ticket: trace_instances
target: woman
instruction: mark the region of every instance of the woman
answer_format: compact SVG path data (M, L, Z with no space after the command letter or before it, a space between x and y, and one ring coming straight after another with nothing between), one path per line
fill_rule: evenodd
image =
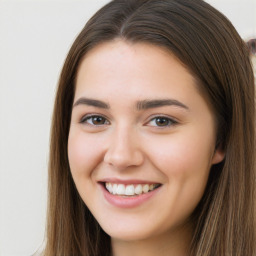
M44 255L176 255L212 256L217 255L255 255L255 225L254 221L255 181L254 156L254 80L247 47L228 20L211 6L200 0L171 0L167 1L151 0L117 0L109 3L91 18L77 38L70 50L61 73L53 117L49 173L49 194L47 240Z

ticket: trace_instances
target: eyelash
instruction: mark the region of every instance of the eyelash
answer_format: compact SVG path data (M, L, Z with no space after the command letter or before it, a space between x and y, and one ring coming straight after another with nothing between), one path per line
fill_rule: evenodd
M99 127L105 125L109 125L110 123L104 116L100 115L87 115L83 117L80 122L82 124ZM167 124L161 125L150 125L152 126L164 129L165 128L179 124L178 123L177 121L169 117L158 115L160 116L155 116L149 120L146 124L150 124L152 122L156 122L158 118L158 121L163 120L161 121L167 122ZM93 123L93 119L95 120L96 118L101 119L102 122L103 120L103 124L95 124ZM91 122L88 121L90 120Z
M93 126L100 126L105 125L106 120L108 123L106 124L110 124L110 123L104 116L98 115L87 115L83 117L80 122L81 124L85 124ZM91 118L92 123L94 118L100 118L104 120L104 124L98 124L88 123L88 119L89 121Z
M150 119L150 121L146 123L148 124L154 121L155 122L156 122L158 118L159 119L161 120L162 118L162 122L164 120L168 123L164 125L153 125L156 127L160 128L164 128L176 125L178 124L178 122L172 118L164 116L159 115L161 116L156 116Z

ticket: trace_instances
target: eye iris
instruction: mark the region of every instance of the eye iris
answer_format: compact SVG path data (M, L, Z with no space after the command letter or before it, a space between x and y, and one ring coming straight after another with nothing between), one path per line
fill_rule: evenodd
M105 119L104 118L99 116L94 116L96 117L92 117L92 123L96 125L101 125L105 124Z
M165 126L169 125L169 119L165 118L156 118L156 124L159 126Z

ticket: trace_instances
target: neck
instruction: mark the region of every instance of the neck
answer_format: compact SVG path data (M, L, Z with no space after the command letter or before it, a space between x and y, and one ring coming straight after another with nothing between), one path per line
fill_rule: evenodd
M174 232L170 232L149 238L150 239L137 240L131 241L133 240L126 241L114 238L111 239L112 248L113 256L131 256L129 255L138 256L153 256L157 255L166 256L189 256L189 247L191 240L191 236L192 232L191 229L188 230L184 228Z

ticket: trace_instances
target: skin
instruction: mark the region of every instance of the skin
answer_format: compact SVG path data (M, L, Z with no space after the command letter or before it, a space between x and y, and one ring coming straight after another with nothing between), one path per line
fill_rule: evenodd
M208 104L199 92L194 78L172 54L159 47L143 43L132 44L119 40L101 44L92 49L84 58L79 68L76 83L76 88L68 144L68 154L72 176L81 197L101 226L111 237L113 255L141 255L172 255L179 256L187 255L192 233L193 226L189 218L202 197L207 181L211 165L218 163L223 160L224 154L219 148L215 149L216 131L214 116ZM104 198L102 188L98 181L115 178L123 180L131 179L152 181L162 185L150 199L137 206L126 209L111 204ZM137 109L138 101L153 100L173 99L176 104ZM101 101L108 105L108 109L80 100L84 97ZM101 116L100 122L94 122L90 115ZM160 121L155 118L161 116Z

